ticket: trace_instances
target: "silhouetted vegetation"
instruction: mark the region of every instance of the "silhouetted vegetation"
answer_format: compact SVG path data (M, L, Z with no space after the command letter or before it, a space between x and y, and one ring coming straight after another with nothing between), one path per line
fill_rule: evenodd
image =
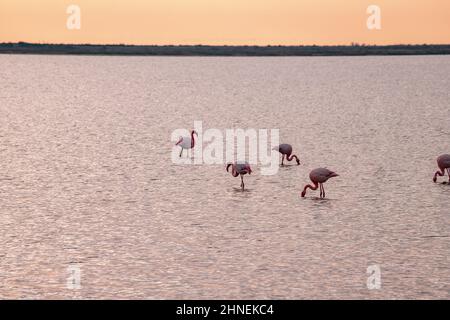
M353 43L348 46L318 46L314 45L306 46L217 46L195 45L191 46L181 45L176 46L174 45L163 46L149 45L142 46L130 45L95 45L85 44L81 45L59 44L36 44L21 42L17 43L0 43L0 53L27 54L60 54L83 55L131 55L154 56L354 56L377 55L427 55L450 54L450 45L401 45L375 46Z

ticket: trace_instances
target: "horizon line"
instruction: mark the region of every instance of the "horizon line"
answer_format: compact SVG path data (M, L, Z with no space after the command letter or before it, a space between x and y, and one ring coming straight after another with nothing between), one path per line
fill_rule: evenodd
M378 47L401 46L450 46L450 43L403 43L381 44L372 44L355 42L351 42L347 44L204 44L200 43L194 44L139 44L117 43L65 43L37 42L17 41L15 42L0 42L0 45L22 44L31 45L61 45L84 46L131 46L142 47L146 46L159 47L180 47L184 46L189 47L350 47L355 46Z

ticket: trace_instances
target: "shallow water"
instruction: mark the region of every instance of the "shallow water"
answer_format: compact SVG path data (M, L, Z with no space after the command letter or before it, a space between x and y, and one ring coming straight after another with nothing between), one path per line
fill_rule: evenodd
M450 298L450 238L449 185L431 183L438 155L450 152L450 56L403 57L224 58L27 56L0 55L0 215L0 298L240 298L244 299L295 298ZM225 172L223 165L174 165L171 160L171 132L178 128L191 129L195 120L203 121L203 128L279 128L282 142L291 143L303 165L282 167L277 175L263 177L255 166L253 175L245 177L247 192L240 192L238 179ZM341 174L325 184L328 199L318 200L319 191L309 192L304 200L299 196L310 170L323 165ZM375 264L381 269L381 289L367 289L367 268ZM70 267L81 268L81 288L75 291L66 285Z

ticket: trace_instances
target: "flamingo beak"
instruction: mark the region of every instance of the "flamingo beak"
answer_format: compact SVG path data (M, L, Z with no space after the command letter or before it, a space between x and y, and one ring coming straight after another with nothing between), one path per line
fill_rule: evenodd
M332 173L331 177L338 177L339 175L340 174L334 173Z

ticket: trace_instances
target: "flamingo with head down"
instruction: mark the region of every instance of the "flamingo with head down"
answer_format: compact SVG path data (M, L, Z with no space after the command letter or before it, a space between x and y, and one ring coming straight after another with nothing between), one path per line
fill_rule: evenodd
M446 169L449 177L449 185L450 183L450 156L449 154L445 154L440 156L437 158L437 163L440 170L435 173L433 180L436 184L437 180L437 176L443 176L445 175L445 171Z
M301 193L301 197L305 197L307 189L316 190L320 187L320 198L325 198L325 191L323 185L328 179L339 176L338 174L325 168L319 168L311 171L310 176L310 178L313 183L313 185L308 184L304 188L303 192Z
M191 136L189 137L180 137L178 142L174 145L182 147L181 148L181 151L179 156L181 157L184 149L188 150L194 148L195 144L194 133L198 138L198 135L196 131L194 130L191 131Z
M231 167L232 169L231 173L233 177L238 177L240 174L241 180L241 187L243 191L245 186L244 184L243 177L245 174L249 174L249 176L252 172L252 170L250 166L247 162L239 161L238 162L232 163L228 163L226 167L227 172L229 172L229 168Z
M298 166L299 164L300 166L300 161L296 155L294 154L292 154L293 149L291 145L289 144L281 144L281 145L274 147L273 150L275 150L281 153L282 155L282 160L281 164L283 167L285 156L287 160L287 161L291 161L295 158Z

